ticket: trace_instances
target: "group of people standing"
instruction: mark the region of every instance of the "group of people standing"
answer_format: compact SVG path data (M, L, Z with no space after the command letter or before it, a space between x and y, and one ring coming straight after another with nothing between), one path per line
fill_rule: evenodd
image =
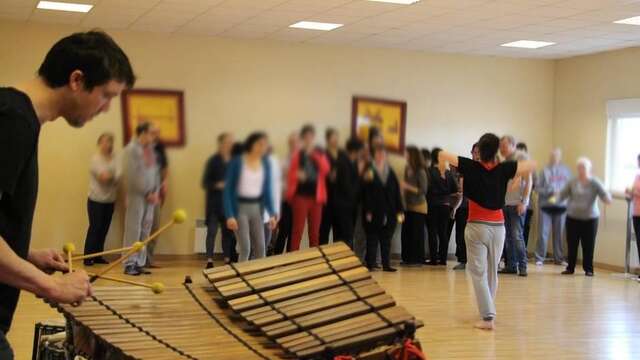
M129 246L148 237L153 230L158 227L161 207L167 194L168 161L164 147L159 140L159 129L148 122L142 122L135 128L135 135L126 147L121 158L114 153L114 136L110 133L102 133L98 139L98 152L91 158L89 175L90 173L89 192L87 206L89 222L84 250L85 254L102 252L107 234L110 226L120 185L124 185L126 210L123 244ZM131 275L150 274L149 268L154 268L153 259L155 243L151 242L140 251L124 260L124 274ZM84 260L84 266L109 263L103 256Z

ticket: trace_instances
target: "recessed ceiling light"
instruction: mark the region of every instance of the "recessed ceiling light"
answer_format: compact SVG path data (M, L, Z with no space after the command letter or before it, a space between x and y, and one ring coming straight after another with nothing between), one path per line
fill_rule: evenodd
M525 48L530 49L536 49L556 44L553 42L538 41L526 40L518 40L520 41L516 41L500 45L500 46L507 47Z
M53 10L88 13L92 9L93 5L88 4L68 3L64 2L46 1L40 1L37 6L38 9Z
M380 2L396 4L401 4L408 5L416 3L420 1L421 0L367 0L369 1L376 2Z
M288 27L293 28L297 28L314 30L329 31L343 26L343 24L328 23L308 21L300 21L300 22L293 24Z
M628 18L616 21L614 21L614 23L621 24L636 25L640 25L640 16L636 16L634 17Z

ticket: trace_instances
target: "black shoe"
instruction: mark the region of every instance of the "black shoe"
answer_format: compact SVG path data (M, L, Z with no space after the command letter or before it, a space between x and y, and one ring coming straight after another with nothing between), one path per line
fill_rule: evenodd
M585 274L585 276L589 277L593 277L594 275L595 274L591 271L586 271Z
M519 271L518 275L521 277L527 277L528 275L527 270L525 269L523 269Z
M513 269L513 270L504 268L506 269L499 270L498 273L499 274L509 274L514 275L518 273L517 270Z
M390 267L383 267L383 271L386 272L396 272L397 270L398 269L393 268L389 266Z
M205 269L210 269L214 267L214 265L212 261L208 261L206 265Z
M105 259L102 257L98 257L94 259L93 258L93 263L98 264L109 264L109 262Z
M376 269L376 267L368 266L367 265L367 270L368 268L369 272L374 272Z
M92 259L87 259L83 260L83 262L84 266L93 266L94 264L94 260Z
M447 264L447 262L445 261L439 261L437 265L444 266L448 265Z
M140 274L147 275L151 274L151 271L149 271L142 267L136 267L137 270Z
M574 270L567 270L569 269L565 270L560 274L565 275L572 275L574 274Z
M438 261L426 260L424 264L427 265L432 266L436 266L438 265Z
M135 276L139 276L141 273L136 266L130 265L125 268L124 273L126 275Z
M465 270L466 268L466 263L460 263L458 264L451 269L455 270Z

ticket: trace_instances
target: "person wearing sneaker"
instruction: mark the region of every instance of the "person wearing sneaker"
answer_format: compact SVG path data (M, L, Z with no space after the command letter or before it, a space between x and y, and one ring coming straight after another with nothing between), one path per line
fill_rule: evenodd
M455 173L458 180L459 192L461 201L459 202L454 215L455 220L456 238L456 256L458 261L457 265L453 267L453 270L465 270L467 261L466 245L464 236L469 214L468 203L468 199L463 196L464 191L463 187L464 183L463 177L456 167ZM478 143L474 143L472 147L471 153L473 161L480 161L478 146Z
M557 193L561 191L571 178L571 173L568 167L561 163L562 153L561 149L558 148L552 151L549 164L541 170L538 179L537 189L540 212L539 213L539 234L538 241L535 252L536 261L536 265L542 266L546 256L548 240L551 232L553 239L553 252L554 262L558 265L565 263L562 237L564 232L566 217L566 202L557 202L552 204L549 200Z
M98 152L92 157L90 167L90 177L87 207L89 222L84 248L85 255L104 251L104 244L111 222L117 195L118 184L121 173L113 152L114 140L113 134L109 133L104 133L99 136L97 143L98 145ZM84 266L91 266L95 263L100 265L109 263L102 257L90 259L84 259Z
M502 274L518 274L523 277L527 276L527 251L524 239L524 228L526 212L529 202L530 194L532 186L532 176L529 174L523 178L519 177L512 180L509 184L505 200L505 206L504 210L506 235L505 245L506 259L506 265L504 269L499 272ZM506 161L524 161L528 160L526 154L517 151L515 138L510 135L502 136L500 143L500 153Z
M496 308L495 301L497 293L498 281L497 271L503 249L505 238L505 218L502 210L504 206L508 182L515 177L527 177L536 167L535 162L527 161L506 161L499 164L496 160L496 155L501 141L495 134L487 133L478 140L481 161L476 161L444 151L439 153L439 163L442 168L447 161L451 166L455 166L464 178L464 196L468 198L469 204L469 216L465 232L468 260L467 266L471 277L481 318L475 327L484 330L493 330L495 326Z
M206 191L205 212L205 221L207 226L206 247L206 256L207 258L206 269L213 268L213 262L215 239L219 230L221 233L222 250L225 264L232 262L236 256L235 252L236 242L234 233L226 227L226 220L224 216L223 199L223 193L227 166L232 157L232 149L234 142L233 134L228 133L222 133L217 138L217 152L209 158L206 164L202 179L202 188Z
M143 122L136 127L136 138L132 139L125 149L126 158L125 174L127 189L127 203L125 219L124 246L132 246L135 242L140 241L149 236L153 222L153 210L160 200L159 196L160 180L157 162L152 146L151 123ZM130 275L151 274L143 268L146 263L146 247L140 251L130 256L123 262L125 274Z
M458 186L447 163L444 167L439 167L438 158L439 148L434 148L431 153L432 159L432 166L428 169L428 173L429 184L427 194L429 224L428 228L429 232L429 246L430 260L429 265L439 265L446 266L450 236L449 225L453 208L451 199L453 195L458 195Z
M373 159L363 176L363 190L362 194L363 222L366 234L366 265L371 270L376 267L377 250L379 245L382 261L383 271L390 272L396 271L390 264L390 254L391 240L399 221L403 219L403 210L399 182L395 173L388 164L386 151L383 145L374 145L373 154Z
M423 264L425 259L424 254L426 231L426 225L427 205L426 196L428 184L424 161L421 153L417 147L413 146L408 146L405 152L407 163L405 169L404 180L401 184L404 193L405 205L406 203L405 221L402 226L401 241L401 252L403 265L414 266Z
M597 201L598 197L606 204L610 204L612 199L611 194L605 190L600 180L591 174L592 165L590 160L585 157L580 157L577 162L578 176L568 182L555 199L551 199L552 204L568 200L567 206L566 232L568 247L568 264L566 270L561 273L567 275L573 274L576 266L578 247L581 242L583 251L583 267L586 276L594 276L593 260L595 244L600 214Z

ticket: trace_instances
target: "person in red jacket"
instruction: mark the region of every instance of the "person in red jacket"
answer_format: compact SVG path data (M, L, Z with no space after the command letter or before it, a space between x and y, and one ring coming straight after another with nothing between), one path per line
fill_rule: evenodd
M291 242L291 250L295 251L299 249L305 225L308 219L309 246L314 247L319 245L319 235L322 216L322 209L327 200L326 177L330 170L330 164L324 152L315 146L315 128L311 125L305 125L302 129L300 135L302 142L301 149L293 154L287 177L287 199L292 206L293 214L293 220Z

